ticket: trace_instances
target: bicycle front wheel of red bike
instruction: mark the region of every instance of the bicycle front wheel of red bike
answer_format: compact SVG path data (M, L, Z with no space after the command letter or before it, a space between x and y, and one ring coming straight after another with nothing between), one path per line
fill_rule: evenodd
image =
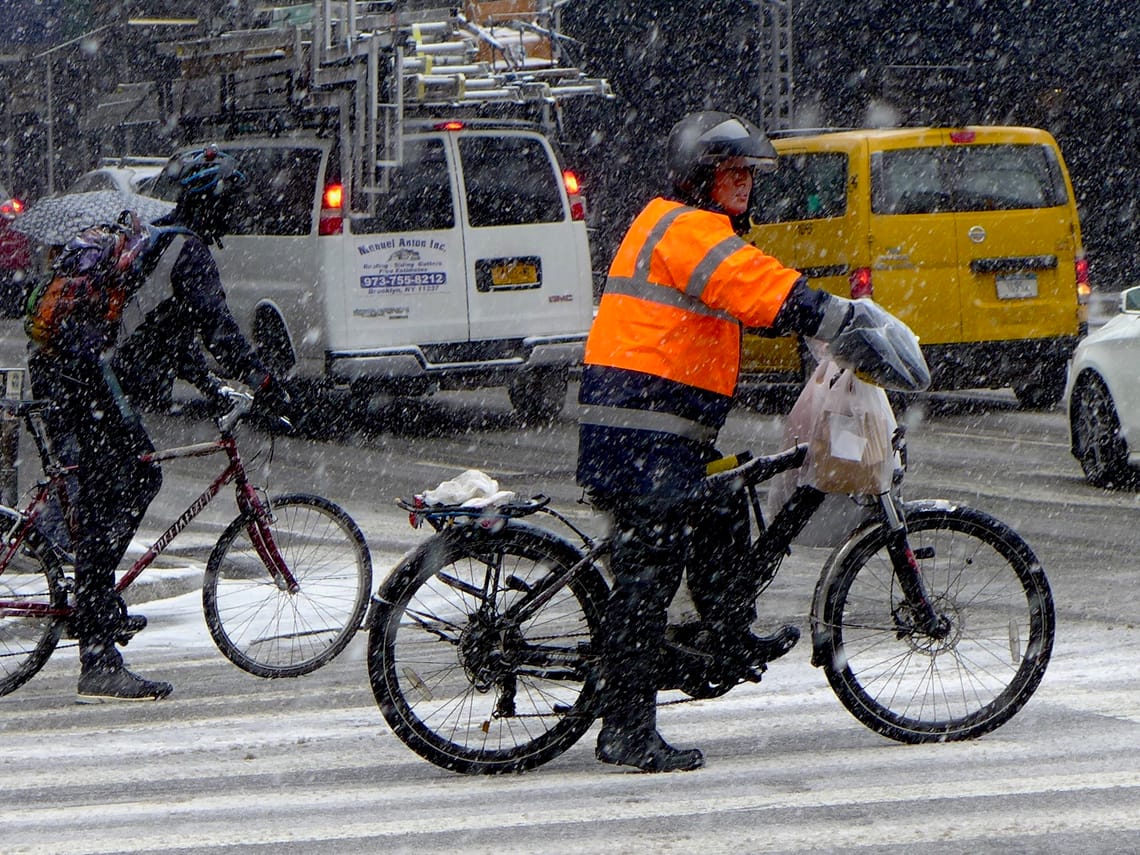
M299 676L316 670L343 651L363 622L371 590L371 559L363 533L345 511L333 503L317 496L298 494L271 499L271 530L277 549L299 586L293 591L267 569L251 540L253 517L245 514L229 525L212 552L203 579L203 605L208 628L219 649L234 664L253 675L270 678Z

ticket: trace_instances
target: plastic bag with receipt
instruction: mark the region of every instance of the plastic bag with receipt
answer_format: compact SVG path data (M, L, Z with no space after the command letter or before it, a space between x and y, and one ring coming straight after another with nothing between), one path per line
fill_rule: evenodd
M851 370L842 370L832 374L816 391L813 418L808 436L809 450L802 481L828 493L875 495L888 491L897 462L891 441L897 425L884 389L860 380Z
M797 545L819 547L836 547L845 541L848 535L870 517L872 510L868 505L858 503L846 494L829 494L794 540ZM823 361L816 369L805 385L784 423L784 447L809 440L829 383L841 371L833 361ZM767 501L767 518L773 519L798 486L808 483L805 478L809 468L806 463L798 469L787 471L773 478Z

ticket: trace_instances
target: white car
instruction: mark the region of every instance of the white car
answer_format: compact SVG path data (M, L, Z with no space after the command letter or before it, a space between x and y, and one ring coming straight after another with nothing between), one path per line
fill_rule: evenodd
M1139 286L1124 290L1120 296L1120 313L1079 343L1070 365L1066 393L1069 417L1072 453L1080 463L1089 483L1103 487L1129 486L1140 482L1140 371L1140 290Z
M155 179L167 163L167 157L158 157L125 156L118 158L104 158L98 167L83 174L63 192L66 194L103 190L114 190L149 195L149 189Z

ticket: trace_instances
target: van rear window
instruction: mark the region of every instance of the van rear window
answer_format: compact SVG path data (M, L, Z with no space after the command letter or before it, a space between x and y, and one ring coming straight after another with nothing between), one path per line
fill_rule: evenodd
M847 186L848 156L844 153L826 152L781 155L778 160L778 168L775 173L763 176L755 182L751 204L753 220L763 223L774 223L844 216L847 206Z
M559 184L559 173L545 148L538 139L522 136L486 135L470 135L459 138L459 149L462 162L469 222L474 227L483 227L560 222L566 218Z
M352 231L356 234L443 230L452 228L455 222L454 207L447 158L442 141L435 139L409 139L404 142L402 166L387 168L387 175L380 171L376 182L384 189L377 193L361 193L357 205L366 208L371 204L373 212L352 215Z
M1046 208L1068 203L1067 193L1055 152L1049 146L1006 144L905 149L879 152L872 155L872 211L877 214L915 214Z

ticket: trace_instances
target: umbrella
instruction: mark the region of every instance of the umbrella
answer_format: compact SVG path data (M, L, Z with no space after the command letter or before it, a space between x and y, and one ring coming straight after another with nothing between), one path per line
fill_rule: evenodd
M114 222L124 210L134 210L142 222L150 222L173 210L174 203L143 195L115 190L101 190L48 197L29 206L24 213L11 223L11 228L43 244L62 245L85 228L103 223Z

